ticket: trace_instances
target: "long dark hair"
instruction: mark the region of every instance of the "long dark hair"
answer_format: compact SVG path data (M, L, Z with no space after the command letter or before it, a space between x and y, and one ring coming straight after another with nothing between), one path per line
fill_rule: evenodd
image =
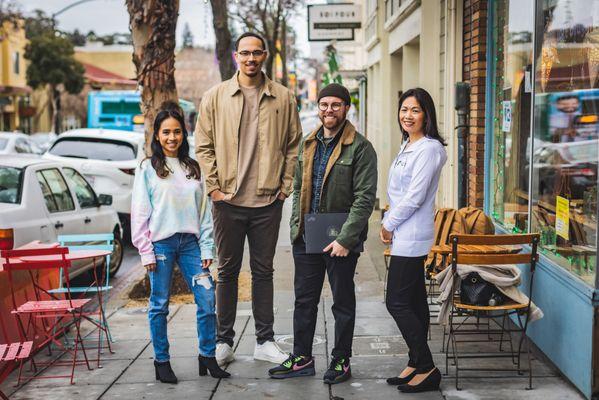
M438 140L441 144L445 146L447 145L445 141L440 135L438 130L436 112L433 99L425 89L418 87L417 88L413 88L406 91L400 96L397 115L399 126L403 136L404 140L408 140L408 133L403 129L399 120L399 112L405 100L410 97L414 97L420 106L424 114L424 120L423 129L426 137Z
M187 178L199 180L201 177L201 171L198 162L189 156L190 147L187 138L188 136L182 111L176 103L167 103L163 104L154 121L153 128L153 132L151 144L152 155L150 158L152 166L160 178L166 178L170 172L166 164L166 159L161 144L157 138L162 124L167 118L173 118L177 120L181 127L183 135L182 143L178 150L177 158L187 171Z

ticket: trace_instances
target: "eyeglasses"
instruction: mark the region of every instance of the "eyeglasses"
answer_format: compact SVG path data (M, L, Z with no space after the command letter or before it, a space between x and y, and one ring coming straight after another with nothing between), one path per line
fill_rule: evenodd
M254 55L254 58L258 58L266 54L266 51L262 50L258 50L250 51L244 50L237 53L240 58L242 59L246 59L250 58L250 56Z
M318 107L320 111L327 111L329 107L329 105L334 112L338 111L343 107L344 103L337 102L329 104L324 102L322 102L318 104Z

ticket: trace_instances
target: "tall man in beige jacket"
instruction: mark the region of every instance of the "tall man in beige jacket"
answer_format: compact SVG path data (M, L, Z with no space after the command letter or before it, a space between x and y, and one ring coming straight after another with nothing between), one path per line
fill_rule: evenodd
M252 281L252 304L257 342L254 353L254 359L280 363L287 357L274 342L273 283L273 259L277 242L283 202L290 194L301 134L301 130L295 97L292 92L283 86L270 80L261 70L267 55L265 40L253 33L244 33L236 42L235 58L239 67L235 76L211 89L205 94L200 106L195 134L196 152L213 204L214 227L219 262L216 292L218 327L216 358L220 365L233 361L234 325L236 314L239 272L241 267L245 238L248 238Z

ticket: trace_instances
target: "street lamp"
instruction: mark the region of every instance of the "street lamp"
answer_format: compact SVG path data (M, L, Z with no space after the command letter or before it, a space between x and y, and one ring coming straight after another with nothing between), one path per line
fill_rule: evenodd
M51 15L53 29L55 29L56 23L56 17L66 11L81 4L93 1L98 1L96 0L78 0L64 7Z

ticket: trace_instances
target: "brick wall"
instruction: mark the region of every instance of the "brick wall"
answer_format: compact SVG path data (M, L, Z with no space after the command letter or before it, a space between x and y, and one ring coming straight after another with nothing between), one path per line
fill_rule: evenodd
M463 43L463 81L470 83L471 88L468 149L468 196L467 203L471 206L482 208L484 199L484 159L485 103L486 55L487 21L487 0L464 0Z

